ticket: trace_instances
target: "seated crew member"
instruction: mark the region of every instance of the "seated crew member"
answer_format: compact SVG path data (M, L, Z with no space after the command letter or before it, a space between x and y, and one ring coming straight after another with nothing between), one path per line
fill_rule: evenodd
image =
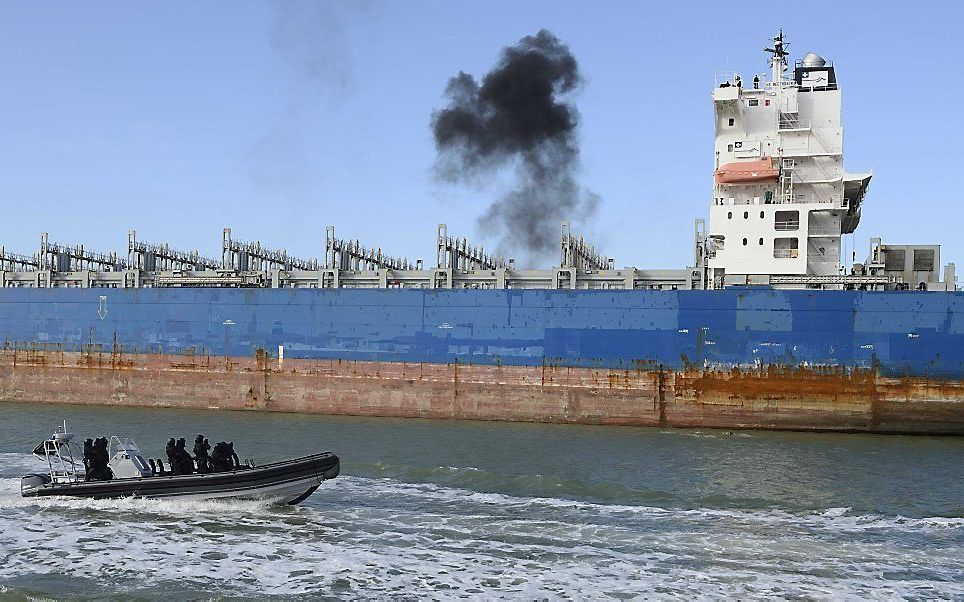
M179 474L178 469L175 438L170 438L166 445L165 450L168 461L168 466L170 467L171 473L175 475Z
M215 472L226 472L233 469L232 451L227 443L223 441L215 444L212 456L212 464Z
M186 442L184 438L178 438L176 445L176 455L179 466L179 474L192 474L194 471L194 465L193 460L190 455L186 450Z
M93 440L92 438L87 438L84 443L83 452L83 462L85 470L85 481L90 481L91 479L92 464L95 454Z
M88 475L87 480L99 481L104 480L111 480L114 476L112 471L109 466L108 440L105 438L99 438L94 441L92 448L92 455L90 461L91 469Z
M210 458L208 452L211 448L211 447L207 440L200 433L196 438L193 450L197 464L197 469L199 473L205 473L210 472Z
M222 472L224 469L224 447L223 442L218 442L213 447L211 455L211 466L213 472Z

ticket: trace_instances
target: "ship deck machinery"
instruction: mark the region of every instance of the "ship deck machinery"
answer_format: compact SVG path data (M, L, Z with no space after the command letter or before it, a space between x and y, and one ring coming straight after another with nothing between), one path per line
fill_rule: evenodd
M517 267L515 260L490 256L464 238L449 237L445 223L438 226L436 267L425 267L422 259L412 260L388 256L381 249L364 247L356 240L336 239L333 227L328 226L324 259L301 259L257 243L233 240L230 227L224 229L221 260L202 257L198 251L180 251L165 243L151 244L140 241L135 231L128 232L128 259L118 259L116 254L93 253L81 245L50 244L46 233L41 235L41 251L30 256L0 251L0 287L71 288L163 288L168 287L307 288L518 289L628 289L687 290L702 287L703 274L699 266L680 269L659 269L615 268L613 259L598 254L590 243L572 233L569 223L562 223L559 267L551 269L525 269Z
M787 79L787 46L780 34L769 49L772 74L747 81L729 73L713 90L716 127L712 202L708 222L696 220L692 268L664 270L621 268L563 225L558 268L523 269L439 228L435 268L327 232L323 259L302 258L224 233L220 259L128 237L128 257L43 240L34 255L0 254L0 400L196 407L423 417L736 428L770 428L964 434L964 293L956 292L953 263L942 270L939 245L889 245L872 238L866 262L846 262L843 240L858 226L871 176L843 171L840 90L834 66L815 54L805 55Z

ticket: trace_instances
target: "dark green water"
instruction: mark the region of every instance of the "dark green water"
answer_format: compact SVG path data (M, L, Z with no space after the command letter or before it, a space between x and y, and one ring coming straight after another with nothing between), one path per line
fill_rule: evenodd
M324 596L354 598L553 597L964 597L964 439L795 433L733 432L334 417L277 414L0 404L0 593L117 598ZM264 462L328 448L342 457L342 476L326 484L300 507L277 507L252 502L104 501L26 501L19 497L19 476L40 466L26 453L64 418L75 434L132 436L150 457L160 457L168 436L234 440L241 456Z

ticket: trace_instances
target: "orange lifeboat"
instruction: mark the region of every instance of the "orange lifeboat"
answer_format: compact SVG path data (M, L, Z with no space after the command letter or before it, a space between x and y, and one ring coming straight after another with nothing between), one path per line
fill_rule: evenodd
M741 184L775 182L779 176L779 169L774 167L771 157L765 156L757 160L733 162L721 165L715 172L715 183L720 184Z

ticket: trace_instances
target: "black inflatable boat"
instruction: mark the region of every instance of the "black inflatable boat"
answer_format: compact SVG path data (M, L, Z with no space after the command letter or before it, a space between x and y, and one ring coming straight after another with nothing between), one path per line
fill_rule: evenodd
M47 472L25 475L20 483L23 497L67 496L98 499L125 497L206 499L222 498L271 500L289 504L298 504L309 496L325 481L337 477L340 469L339 458L330 451L258 466L242 465L226 471L197 474L157 474L140 453L135 443L127 438L123 443L116 437L111 437L109 447L111 458L108 464L112 478L101 480L85 480L76 468L71 442L72 435L66 432L66 426L39 445L33 452L46 463Z

